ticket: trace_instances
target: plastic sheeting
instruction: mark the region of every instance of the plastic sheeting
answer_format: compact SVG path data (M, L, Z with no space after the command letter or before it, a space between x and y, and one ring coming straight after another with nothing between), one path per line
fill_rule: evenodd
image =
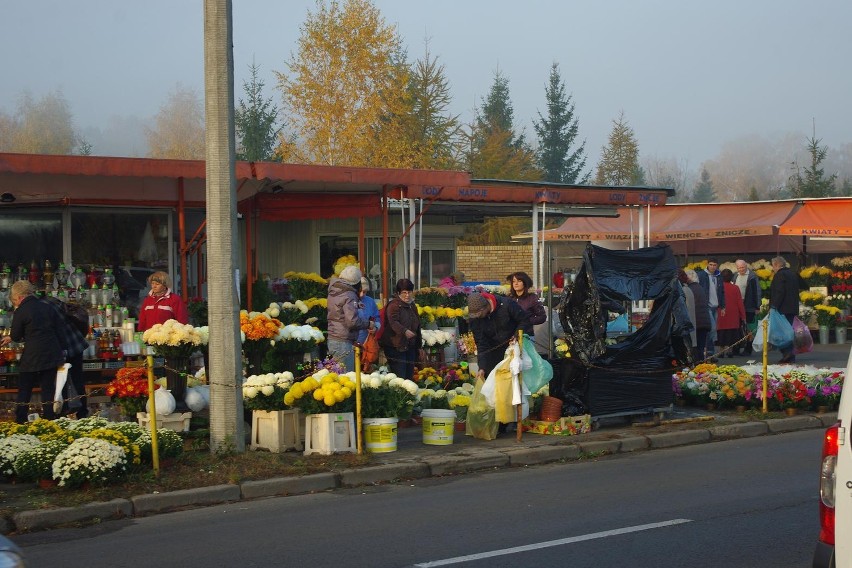
M581 397L593 416L649 410L670 405L672 400L671 376L674 371L689 363L689 350L684 339L691 329L681 286L676 279L677 266L669 245L662 245L630 251L614 250L588 245L578 274L571 288L565 291L559 313L561 323L567 332L573 360L584 370L585 377L572 377L572 384L582 385ZM624 312L631 301L653 300L653 308L642 327L618 343L607 345L605 341L608 312Z

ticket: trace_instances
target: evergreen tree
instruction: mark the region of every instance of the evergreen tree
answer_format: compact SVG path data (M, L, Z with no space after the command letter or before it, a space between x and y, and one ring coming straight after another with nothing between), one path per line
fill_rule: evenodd
M852 181L849 177L844 177L840 188L837 194L842 197L847 197L852 196Z
M242 84L247 100L240 99L236 109L234 118L238 144L237 159L249 161L267 161L273 159L274 149L279 130L276 126L278 111L271 98L267 99L263 97L264 82L258 78L259 65L251 64L250 69L250 80Z
M639 150L634 131L628 124L622 111L617 119L613 121L613 128L609 136L607 145L602 148L602 156L597 168L596 183L602 185L622 186L631 185L640 185L644 174L638 163Z
M693 193L692 201L698 203L707 203L717 201L717 197L714 190L710 175L706 168L702 168L700 181L696 183Z
M804 168L804 176L798 170L794 175L792 187L794 197L827 197L832 195L837 174L826 177L824 170L821 166L827 155L827 147L818 145L822 141L811 136L808 140L807 150L811 157L811 165Z
M752 186L749 193L748 200L751 201L760 201L760 197L756 187Z
M523 135L516 135L513 124L513 109L509 96L508 79L498 71L487 97L483 98L481 108L477 109L475 121L471 128L467 158L468 169L478 178L527 180L536 181L541 179L541 172L537 166L534 152L525 141Z
M586 161L584 141L572 151L578 134L578 121L575 115L575 108L570 95L565 95L565 86L560 76L558 64L553 62L550 72L549 80L545 90L547 109L547 117L538 112L539 120L533 122L538 139L538 150L537 154L538 164L546 181L574 184L587 184L592 173L583 171Z
M509 94L509 79L501 74L499 70L495 72L494 81L487 96L483 98L481 108L477 109L476 120L478 129L486 136L499 131L511 133L510 143L515 144L513 118L513 108Z
M437 58L431 56L427 43L424 59L417 60L412 67L409 88L411 103L411 112L406 125L416 159L410 167L426 169L453 169L459 166L462 136L462 130L458 115L449 115L448 110L451 101L450 88L443 64L439 64Z
M78 142L78 150L77 152L79 155L86 156L92 155L93 145L86 140L81 137Z

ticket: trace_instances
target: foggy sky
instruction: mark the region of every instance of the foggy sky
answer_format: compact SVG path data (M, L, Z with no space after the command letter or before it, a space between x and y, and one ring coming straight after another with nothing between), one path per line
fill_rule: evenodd
M466 123L490 88L497 68L508 78L516 123L534 141L532 121L544 109L544 91L551 63L557 61L580 122L580 138L587 140L588 168L593 168L611 127L621 110L637 135L641 159L652 156L682 160L692 169L717 155L725 142L752 134L771 137L793 132L809 137L815 120L817 137L830 147L852 142L852 78L845 60L852 51L852 3L840 0L656 1L578 1L436 0L431 1L379 0L374 2L389 23L397 24L411 60L422 57L427 36L431 52L445 67L454 100L453 109ZM140 2L105 0L4 0L0 28L0 112L13 113L18 96L25 90L38 97L59 88L69 103L77 129L93 142L95 155L143 155L147 145L140 137L142 126L155 115L177 83L192 87L203 97L203 4L201 0L147 0ZM252 61L260 66L267 93L280 106L273 70L285 71L307 11L314 8L313 0L234 0L235 97L238 101Z

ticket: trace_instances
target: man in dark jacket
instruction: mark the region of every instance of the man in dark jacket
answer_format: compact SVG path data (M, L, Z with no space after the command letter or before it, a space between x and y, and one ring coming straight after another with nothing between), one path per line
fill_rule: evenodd
M714 257L707 260L707 266L705 270L701 270L697 272L699 283L703 289L707 298L711 325L706 342L706 352L708 357L711 357L711 361L716 362L712 356L715 352L715 343L717 339L716 328L716 322L719 311L724 315L726 308L724 285L723 279L718 269L718 262Z
M786 317L792 325L794 317L799 313L799 279L797 274L787 267L787 261L779 256L772 259L771 263L774 274L770 287L770 306ZM796 359L792 344L787 348L781 350L782 357L779 363L794 363Z
M517 336L517 330L523 330L527 323L528 317L526 312L516 302L484 293L473 293L468 296L468 316L470 329L473 334L477 348L477 362L480 370L486 378L502 359L511 339Z
M754 326L756 314L760 309L762 295L758 277L743 259L736 260L737 275L735 283L739 289L743 298L746 316L746 323L750 326ZM743 348L746 355L752 355L752 345L751 341L746 341ZM739 347L733 352L739 355Z
M28 281L18 281L11 286L10 301L15 309L10 336L3 337L1 344L5 345L12 341L25 343L19 366L18 391L16 402L16 422L22 424L27 421L28 407L35 386L41 387L42 417L48 419L56 418L53 409L53 398L57 368L65 362L61 341L56 331L61 323L55 309L35 297L33 287Z

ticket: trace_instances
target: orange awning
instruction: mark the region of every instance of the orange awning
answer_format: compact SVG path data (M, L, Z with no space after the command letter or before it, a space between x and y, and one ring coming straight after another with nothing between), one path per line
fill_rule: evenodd
M776 234L777 229L791 214L797 206L796 202L757 202L680 205L673 205L666 207L676 214L667 224L655 223L653 213L651 220L651 240L663 242L665 241L745 237Z
M828 238L837 237L852 237L852 199L831 199L809 200L805 201L802 207L780 226L780 235L791 235Z
M795 201L779 202L758 202L703 204L669 204L651 209L649 222L645 228L650 240L660 242L773 235L778 227L787 219L798 205ZM542 232L542 239L552 241L591 241L596 240L625 241L638 237L639 221L639 209L623 207L618 209L619 218L570 218L559 228ZM643 208L642 215L647 214Z

